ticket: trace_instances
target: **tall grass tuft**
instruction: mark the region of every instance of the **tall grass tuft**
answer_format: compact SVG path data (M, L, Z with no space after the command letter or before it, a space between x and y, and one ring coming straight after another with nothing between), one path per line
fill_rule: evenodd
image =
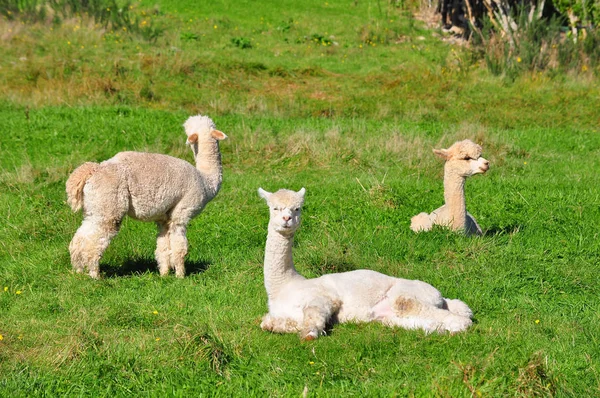
M600 33L596 30L590 29L577 40L572 37L570 32L566 32L559 18L544 19L532 17L532 13L522 8L516 15L510 32L486 18L481 29L473 28L472 45L473 52L476 58L483 59L489 71L495 75L503 75L511 79L515 78L525 72L584 73L589 71L597 74L600 70Z
M134 33L141 36L149 42L155 42L163 32L162 28L156 25L147 13L143 11L140 16L134 12L135 8L128 0L120 4L115 0L0 0L0 14L10 21L19 19L29 23L45 23L60 24L63 20L71 18L91 18L97 24L109 31L118 31Z

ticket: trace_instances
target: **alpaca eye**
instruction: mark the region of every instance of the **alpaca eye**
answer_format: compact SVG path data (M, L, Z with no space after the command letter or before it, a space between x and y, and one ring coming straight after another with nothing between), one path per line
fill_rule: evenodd
M273 210L278 211L280 211L280 208L278 207L274 207Z
M300 208L295 208L294 211L296 211L296 212L300 210Z

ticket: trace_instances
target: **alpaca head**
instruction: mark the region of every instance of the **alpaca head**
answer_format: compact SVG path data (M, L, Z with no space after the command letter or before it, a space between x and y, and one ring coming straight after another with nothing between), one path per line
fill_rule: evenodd
M265 199L270 210L270 217L269 226L283 235L293 235L299 226L302 206L304 201L305 191L305 187L297 192L285 189L281 189L277 192L271 193L259 188L258 191L259 196Z
M187 142L190 146L198 143L215 142L226 139L227 137L224 133L216 129L214 122L207 116L198 115L196 116L189 117L183 125L187 136Z
M433 152L438 156L446 161L445 168L446 173L458 175L464 178L477 174L486 172L489 168L489 161L481 157L482 147L467 139L462 141L457 142L447 149L434 149Z

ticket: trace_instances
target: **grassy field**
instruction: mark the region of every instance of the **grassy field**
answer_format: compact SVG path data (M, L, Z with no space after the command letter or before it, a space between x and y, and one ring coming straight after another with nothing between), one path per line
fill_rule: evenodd
M392 2L284 2L277 8L266 2L211 2L198 7L195 2L163 0L132 5L130 11L161 33L155 41L134 32L104 30L88 17L66 19L59 25L0 20L0 237L0 396L592 396L600 394L600 284L597 277L600 250L599 117L600 89L594 69L580 74L525 73L516 80L490 75L465 47L450 45L409 12L415 5ZM224 183L219 194L189 227L188 277L159 277L154 260L155 225L128 220L103 256L101 281L72 273L67 246L82 218L66 206L64 184L70 172L84 160L101 161L123 150L153 151L192 160L181 124L195 112L209 115L230 138L222 143ZM261 266L269 211L255 190L304 187L307 191L302 227L296 237L295 264L306 277L364 268L431 283L447 297L463 299L475 312L475 323L466 333L450 336L387 328L377 324L337 325L329 336L303 343L294 335L272 335L259 330L260 318L267 311ZM485 231L484 237L470 238L441 229L418 235L409 230L410 216L439 207L443 203L442 165L430 151L467 137L481 143L491 171L467 181L467 207Z

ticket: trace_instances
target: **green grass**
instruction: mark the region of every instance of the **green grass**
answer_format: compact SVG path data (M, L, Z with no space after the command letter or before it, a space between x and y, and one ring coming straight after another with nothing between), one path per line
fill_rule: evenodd
M164 0L155 14L150 3L136 5L135 12L151 14L167 30L153 45L135 35L110 33L73 19L50 31L45 24L23 25L8 21L0 26L0 127L0 336L0 396L301 396L305 390L308 396L589 396L600 393L600 317L598 267L600 213L598 83L591 76L526 75L512 82L489 75L481 64L464 67L462 50L443 44L402 9L379 3L287 2L282 11L262 4L213 2L202 6ZM220 193L190 225L187 278L159 278L153 258L156 231L154 225L127 220L100 262L104 277L100 282L71 272L67 247L82 218L65 205L64 183L70 172L84 160L102 161L123 150L154 151L192 160L181 124L196 111L210 115L229 138L223 143L224 183ZM273 335L260 331L260 317L267 311L261 266L269 211L256 193L258 186L268 190L308 188L303 223L296 239L295 263L305 276L364 268L432 283L447 297L463 299L475 312L475 324L466 333L450 336L387 328L377 324L337 325L330 335L313 342L300 342L296 335ZM467 206L487 234L480 238L469 238L440 229L418 235L409 231L410 216L442 205L442 165L430 151L465 137L481 142L492 167L487 174L467 181ZM387 40L374 46L364 41L367 28L392 31ZM313 36L337 41L339 46L302 41ZM240 48L231 38L249 39L252 48Z

